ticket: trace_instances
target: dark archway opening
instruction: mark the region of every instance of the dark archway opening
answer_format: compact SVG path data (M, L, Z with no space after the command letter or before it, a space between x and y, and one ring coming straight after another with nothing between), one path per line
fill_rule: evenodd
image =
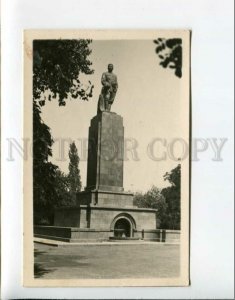
M125 218L121 218L117 220L114 226L114 236L120 238L131 237L132 235L132 230L130 222Z

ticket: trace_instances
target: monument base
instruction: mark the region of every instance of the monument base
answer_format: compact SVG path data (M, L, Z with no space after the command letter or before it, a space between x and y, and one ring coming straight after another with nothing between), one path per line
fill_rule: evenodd
M73 227L81 229L92 229L96 231L107 232L114 233L108 236L119 236L124 235L127 237L133 237L135 232L140 232L145 229L156 229L156 210L153 209L139 208L133 206L131 207L105 206L95 206L90 204L88 205L80 205L75 207L65 208L60 208L55 211L54 225L62 227Z
M156 209L139 208L133 205L133 194L124 191L123 184L124 141L124 135L123 118L115 113L111 112L102 112L92 118L89 130L88 164L87 167L87 185L85 191L77 193L76 207L65 207L56 209L54 217L54 226L35 226L35 235L38 237L50 237L54 239L71 242L84 241L100 241L116 239L122 240L129 239L146 239L159 240L159 232L152 231L157 229Z
M113 230L104 231L106 230L85 229L70 227L48 226L34 226L34 236L43 240L49 240L60 241L70 243L96 242L125 242L152 241L157 242L176 243L180 242L180 230L161 230L163 229L150 230L134 231L133 237L120 237L114 236L115 234Z

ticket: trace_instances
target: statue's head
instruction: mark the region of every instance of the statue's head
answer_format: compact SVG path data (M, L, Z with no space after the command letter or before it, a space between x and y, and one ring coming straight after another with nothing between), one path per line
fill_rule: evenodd
M108 71L111 72L113 71L113 64L109 63L111 64L108 64Z

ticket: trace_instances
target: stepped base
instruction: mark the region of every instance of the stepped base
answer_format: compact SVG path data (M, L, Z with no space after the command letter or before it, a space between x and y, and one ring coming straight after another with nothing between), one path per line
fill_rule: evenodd
M108 242L121 242L125 243L150 241L155 242L178 243L180 242L180 231L176 230L163 230L159 229L155 230L145 230L141 231L133 230L133 237L120 237L116 236L117 232L110 230L105 231L94 229L85 229L70 227L46 226L34 226L34 237L44 240L59 241L67 243L75 243Z
M143 241L141 238L137 237L109 237L109 241L116 242L114 241L119 242L129 242L136 241L134 242L139 241L141 241L139 242Z
M99 206L124 207L128 207L132 206L133 208L133 195L134 194L122 191L96 190L88 190L77 193L77 197L76 201L78 206L81 205Z

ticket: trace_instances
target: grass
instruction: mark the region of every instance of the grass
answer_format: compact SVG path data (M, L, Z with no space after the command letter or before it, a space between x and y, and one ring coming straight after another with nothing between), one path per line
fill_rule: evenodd
M88 279L137 278L150 278L179 277L179 245L153 244L144 244L138 245L134 244L122 245L98 245L55 247L39 244L35 244L35 278L56 279Z

